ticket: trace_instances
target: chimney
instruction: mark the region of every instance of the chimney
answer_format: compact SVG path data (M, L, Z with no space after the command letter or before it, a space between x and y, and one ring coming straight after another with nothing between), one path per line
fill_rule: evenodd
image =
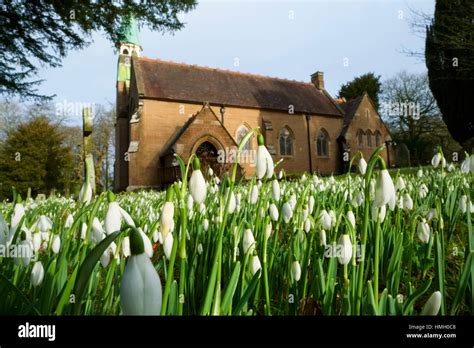
M324 73L320 71L318 71L311 75L311 81L316 87L317 88L321 90L324 89Z

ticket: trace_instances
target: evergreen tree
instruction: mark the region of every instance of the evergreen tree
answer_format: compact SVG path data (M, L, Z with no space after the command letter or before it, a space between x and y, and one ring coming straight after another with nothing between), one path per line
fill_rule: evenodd
M36 117L21 125L9 134L0 151L0 192L3 197L10 196L12 186L24 195L30 187L33 193L47 193L53 189L69 189L73 167L71 149L63 144L63 136L58 127L54 125L45 117Z
M372 100L377 108L378 110L379 104L379 95L381 87L380 76L377 76L373 73L368 73L355 78L351 81L341 86L338 97L341 98L345 98L346 100L350 100L358 97L362 95L366 92Z
M109 1L41 0L36 1L18 0L3 0L0 5L0 48L0 94L15 95L31 99L43 99L49 97L38 95L36 87L42 80L33 80L37 74L39 66L44 65L52 67L60 66L61 61L69 51L83 48L90 43L90 37L93 31L103 31L112 42L117 42L118 29L123 18L129 18L132 14L139 23L157 31L173 31L181 29L183 24L178 17L179 12L187 12L195 6L196 0L161 0L139 1Z
M425 59L428 70L430 88L436 100L445 122L451 134L466 150L470 151L474 145L474 120L472 106L472 98L474 94L474 0L437 0L433 22L427 29L425 52Z

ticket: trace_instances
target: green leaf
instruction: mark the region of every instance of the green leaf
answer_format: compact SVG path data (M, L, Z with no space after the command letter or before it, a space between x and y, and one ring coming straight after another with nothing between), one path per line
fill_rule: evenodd
M411 315L413 308L414 304L418 298L422 296L429 288L431 286L432 280L433 279L429 279L424 285L410 295L407 299L407 301L404 306L403 313L405 315Z
M261 270L258 270L254 275L251 280L248 287L235 308L234 307L233 315L239 315L241 311L244 306L248 301L248 300L255 289L259 281Z
M74 289L75 300L74 313L76 315L80 314L80 308L81 310L83 292L87 287L92 272L100 258L105 251L109 246L123 231L117 231L109 235L96 246L84 260L79 269Z
M229 312L230 306L237 287L239 277L240 273L240 261L238 261L235 266L232 274L224 294L221 306L221 313L226 314Z
M469 280L470 272L472 271L473 263L473 253L469 253L466 259L460 279L458 285L454 298L450 313L452 315L456 315L459 306L462 298L465 294L465 290L467 286Z
M19 289L4 276L0 273L0 283L2 283L19 297L27 306L28 310L27 315L30 311L30 309L34 311L36 315L42 315L39 311L34 305L26 296L23 292Z

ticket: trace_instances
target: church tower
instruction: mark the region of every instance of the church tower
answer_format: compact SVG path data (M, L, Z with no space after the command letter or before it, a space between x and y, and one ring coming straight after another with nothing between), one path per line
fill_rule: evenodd
M139 33L137 21L132 17L124 19L118 33L118 41L116 44L119 53L117 70L116 93L116 113L115 136L115 166L114 177L115 175L114 185L116 191L125 190L128 185L128 156L127 152L130 140L129 105L129 95L131 68L131 64L133 57L139 57L142 50L138 35Z

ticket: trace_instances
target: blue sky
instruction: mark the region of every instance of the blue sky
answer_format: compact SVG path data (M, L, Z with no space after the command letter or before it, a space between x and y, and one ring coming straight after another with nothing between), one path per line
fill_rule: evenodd
M164 34L141 28L140 38L143 49L143 56L186 63L247 72L308 82L311 74L318 70L325 72L326 89L335 97L340 86L354 77L371 71L381 75L383 80L392 76L399 71L426 72L425 64L401 52L405 48L423 51L424 41L412 33L409 24L411 16L409 7L432 14L434 10L435 0L363 0L259 1L222 1L200 1L195 10L180 17L186 22L184 29L173 34ZM115 88L117 53L112 43L106 40L101 33L95 33L92 38L94 42L84 50L71 52L63 61L63 66L55 69L42 69L39 76L45 80L39 89L40 93L57 95L55 103L97 103L106 104L115 102Z

